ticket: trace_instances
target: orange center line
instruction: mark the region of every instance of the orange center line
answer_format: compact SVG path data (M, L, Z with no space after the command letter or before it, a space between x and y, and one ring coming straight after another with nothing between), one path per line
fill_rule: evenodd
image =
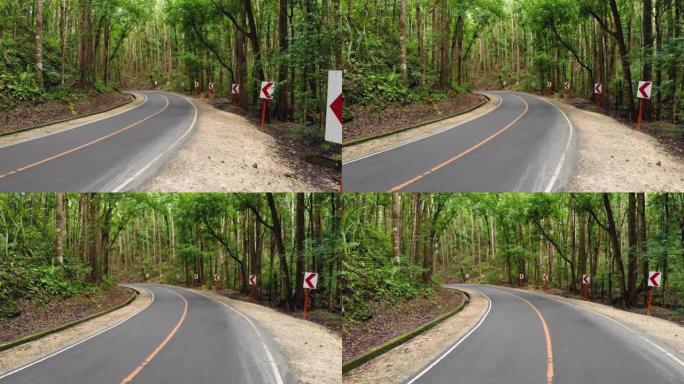
M187 315L188 305L188 301L181 295L174 291L165 288L161 288L171 292L180 297L184 302L185 306L182 314L180 319L171 332L153 352L145 358L141 364L124 379L123 379L121 383L124 384L130 383L156 356L166 345L175 335L185 320Z
M529 111L529 106L525 100L514 94L511 95L521 100L525 106L524 111L511 122L507 125L482 141L461 153L439 164L427 171L391 188L388 192L396 192L437 171L443 168L447 165L463 157L490 141L503 132L512 126L524 116Z
M544 317L538 309L529 301L521 297L511 293L503 290L497 289L499 291L505 293L525 302L531 307L536 314L540 320L542 325L545 336L546 345L547 363L547 373L546 371L547 384L552 384L553 382L554 371L553 364L553 353L552 342L550 332L547 324Z
M21 167L13 171L0 175L0 179L26 170L65 156L74 152L110 138L119 134L161 113L168 108L170 103L168 97L161 95L166 101L165 106L161 110L150 115L141 120L116 131L101 137L68 150L58 154L30 164Z

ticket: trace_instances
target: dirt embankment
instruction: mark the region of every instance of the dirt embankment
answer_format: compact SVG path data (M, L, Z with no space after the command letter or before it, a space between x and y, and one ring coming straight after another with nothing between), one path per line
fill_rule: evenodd
M131 96L118 92L97 93L99 92L87 92L85 98L68 102L60 101L56 100L37 104L27 103L21 103L15 107L10 109L0 109L0 133L6 133L27 128L73 118L80 116L101 112L117 106L131 100Z
M390 384L403 382L441 354L474 327L484 314L488 306L487 301L484 297L472 290L464 289L471 297L470 303L459 313L401 345L383 354L345 374L343 378L344 383L363 384L386 383Z
M606 305L589 301L575 299L551 294L534 289L533 293L556 300L572 304L601 314L642 333L651 338L667 345L681 353L684 354L684 328L680 325L671 321L641 314L622 310Z
M191 97L192 101L198 109L198 119L195 132L175 157L170 160L158 174L141 188L143 191L162 192L297 192L337 191L339 186L335 179L329 176L326 169L312 164L304 165L296 155L285 156L275 138L261 131L247 118L234 113L218 110L204 100L198 97Z
M18 142L67 130L75 128L100 120L126 112L139 106L145 101L145 97L141 94L133 92L128 92L135 96L135 100L132 102L106 112L80 118L59 123L52 124L47 126L0 136L0 146L12 144ZM0 128L1 133L3 128Z
M99 332L125 319L141 310L151 302L152 297L148 290L139 289L140 293L132 303L117 310L64 330L16 347L0 352L0 375L20 367L64 348ZM100 308L97 312L104 310L106 308ZM0 329L4 329L4 323Z
M448 119L407 130L394 134L347 147L343 147L342 152L343 161L347 162L374 153L387 149L400 144L432 135L451 128L457 125L479 117L495 109L500 100L495 94L485 94L489 97L489 101L482 106L474 110ZM395 128L402 128L398 126Z
M575 172L564 190L586 192L617 192L684 191L684 159L675 156L662 146L657 139L622 123L609 116L575 107L558 98L548 99L564 111L579 133L579 147L578 158Z
M446 98L439 100L431 100L408 103L397 102L389 105L381 105L371 104L363 106L352 106L352 112L355 119L343 125L344 141L379 135L397 130L406 127L468 110L482 103L486 99L482 95L467 93L456 94L451 92Z
M202 293L229 305L258 323L278 343L288 360L289 368L293 371L298 383L305 384L339 384L341 380L342 345L339 335L318 324L289 316L267 307L228 298L203 289Z
M440 289L433 295L429 297L417 297L410 300L402 300L392 304L385 302L370 302L371 318L363 322L345 321L343 328L343 360L348 360L358 355L382 344L391 339L421 326L456 308L462 302L462 296L458 291L450 289Z

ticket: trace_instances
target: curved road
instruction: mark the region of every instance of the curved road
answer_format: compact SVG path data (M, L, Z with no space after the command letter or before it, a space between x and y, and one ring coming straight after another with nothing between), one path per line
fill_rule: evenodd
M257 325L235 310L203 295L177 287L144 284L140 285L154 294L153 303L141 311L118 325L96 336L79 343L48 358L29 365L0 378L0 384L38 384L42 383L87 384L157 383L161 384L216 383L280 384L292 382L285 360L275 345Z
M188 137L195 125L197 117L197 108L187 99L177 95L161 92L141 92L145 97L144 102L133 109L101 120L64 131L0 147L0 191L65 191L108 192L135 189L160 168L182 141Z
M632 384L651 383L672 384L684 382L684 366L683 357L668 348L656 345L631 330L599 314L551 299L517 290L500 287L469 285L463 287L477 290L490 300L489 308L478 325L420 372L409 379L406 383L445 383L532 384L536 383L559 384Z
M453 192L468 191L554 191L562 189L571 174L575 159L577 135L572 125L560 109L545 100L528 94L509 92L492 92L500 98L500 102L495 109L479 117L435 134L401 144L379 152L343 163L343 191L348 192L381 191Z

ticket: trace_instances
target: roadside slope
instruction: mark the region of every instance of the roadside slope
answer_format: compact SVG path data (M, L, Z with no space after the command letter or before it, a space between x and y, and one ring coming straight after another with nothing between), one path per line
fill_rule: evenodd
M339 335L318 324L288 316L270 308L225 297L210 291L197 291L214 299L229 305L255 321L269 333L280 347L286 356L296 382L304 384L338 384L341 380L342 341Z
M260 131L244 117L231 113L217 110L205 101L196 97L189 98L200 111L195 132L180 151L166 164L158 174L141 187L141 191L160 192L268 192L316 191L320 189L298 178L295 168L291 166L290 161L279 154L276 147L277 143L273 137ZM331 190L336 191L338 187L331 179Z
M488 306L487 301L483 296L476 292L467 288L462 290L470 295L471 301L462 311L420 335L358 367L344 375L344 382L358 384L391 383L401 383L441 354L470 330L483 316Z
M120 309L75 326L16 347L0 352L0 376L10 371L18 368L56 352L98 333L131 316L147 307L153 301L152 296L147 289L137 288L140 293L132 303Z
M615 192L684 191L684 161L669 154L652 136L638 131L606 115L576 108L557 98L547 98L566 113L579 133L579 143L577 165L574 173L564 190L586 192Z

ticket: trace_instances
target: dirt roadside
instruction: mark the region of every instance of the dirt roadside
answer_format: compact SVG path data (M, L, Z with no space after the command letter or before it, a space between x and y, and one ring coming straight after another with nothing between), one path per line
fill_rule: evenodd
M605 305L597 303L554 295L538 290L526 291L528 292L552 299L558 301L569 303L599 313L617 321L635 330L642 332L647 336L655 341L665 344L683 354L684 354L684 328L676 323L666 320L621 310Z
M229 305L255 321L270 334L282 349L294 374L297 383L306 384L339 384L341 380L342 343L339 335L318 324L288 316L270 308L259 305L231 299L209 291L199 291L204 294Z
M104 113L97 114L47 126L30 130L2 136L0 136L0 147L35 138L48 135L75 128L129 111L137 107L145 102L145 96L139 93L126 91L135 96L135 100L132 102Z
M675 157L659 144L657 139L621 123L609 116L576 108L557 98L546 98L566 113L579 135L579 148L576 168L569 182L563 189L567 191L592 192L619 192L684 191L684 160Z
M398 145L404 143L422 138L454 127L454 125L477 118L495 109L500 100L496 95L487 93L480 93L487 96L491 99L482 106L474 110L458 116L395 134L348 147L343 147L342 152L342 156L343 162L351 161Z
M125 319L145 307L151 302L152 298L151 294L146 289L138 288L140 293L133 302L122 308L78 325L19 346L0 352L0 375L23 366L75 343L99 332Z
M344 383L354 384L401 383L424 367L431 361L436 358L477 324L484 314L487 307L487 300L475 291L463 288L471 297L471 301L462 311L420 335L347 373L343 378Z
M195 131L182 148L162 169L157 175L148 181L141 187L141 191L160 192L299 192L319 191L322 189L298 178L296 170L291 161L278 153L276 140L271 136L260 131L245 117L232 113L217 110L203 99L192 97L192 101L198 109L198 119ZM339 185L330 179L329 191L337 191Z

